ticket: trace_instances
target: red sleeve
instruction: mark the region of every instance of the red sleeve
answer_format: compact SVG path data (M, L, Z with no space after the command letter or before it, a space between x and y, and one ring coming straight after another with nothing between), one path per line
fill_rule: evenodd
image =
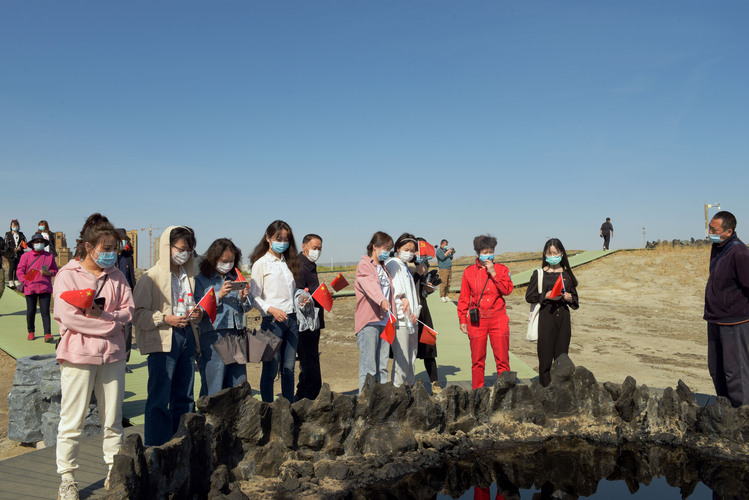
M471 293L470 284L471 279L469 275L471 275L473 270L473 266L470 266L465 269L462 277L460 293L457 308L458 319L460 324L466 324L467 320L466 318L470 300Z
M500 295L505 296L510 295L515 287L510 276L509 269L505 266L500 264L495 266L495 275L491 280L494 284L499 292Z

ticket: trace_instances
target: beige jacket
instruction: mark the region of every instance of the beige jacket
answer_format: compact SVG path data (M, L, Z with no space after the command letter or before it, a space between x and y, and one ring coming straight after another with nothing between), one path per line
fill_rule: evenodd
M172 327L165 323L164 317L172 314L171 272L170 267L171 258L170 237L171 231L180 226L170 226L162 233L159 244L159 261L139 279L133 292L135 308L132 322L138 348L142 354L148 354L154 352L170 352L172 344ZM189 278L190 288L194 290L195 262L194 254L183 266Z

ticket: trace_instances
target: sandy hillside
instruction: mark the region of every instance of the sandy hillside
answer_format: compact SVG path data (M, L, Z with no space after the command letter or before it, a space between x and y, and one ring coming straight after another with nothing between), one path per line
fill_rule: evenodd
M707 277L708 248L661 248L656 250L620 252L576 269L575 273L579 281L580 309L572 313L573 334L570 354L573 362L591 370L599 381L622 382L629 373L640 383L653 387L674 387L680 378L695 392L714 393L706 364L706 326L702 319L704 287ZM354 297L337 299L332 313L326 314L327 327L321 341L321 358L324 381L335 391L348 392L357 389L358 353L353 332ZM511 329L511 350L532 368L537 368L535 344L524 341L528 312L522 287L507 298ZM0 401L0 459L30 450L7 440L7 401L4 396ZM0 391L6 395L11 386L15 362L0 350ZM531 261L509 263L508 268L515 273L539 265L535 258ZM249 380L254 390L259 387L260 365L250 365L248 370ZM454 283L459 283L462 268L456 268ZM353 270L344 274L353 285ZM250 324L258 324L259 318L253 314ZM516 260L514 256L499 256L506 260ZM280 391L280 382L276 382L276 389Z

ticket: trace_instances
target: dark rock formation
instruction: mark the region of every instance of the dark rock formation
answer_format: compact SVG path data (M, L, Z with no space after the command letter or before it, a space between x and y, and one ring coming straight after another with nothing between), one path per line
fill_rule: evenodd
M749 407L732 408L724 398L707 408L697 406L693 393L682 383L659 396L629 377L621 384L599 384L590 371L575 367L567 356L560 357L552 368L552 383L545 389L535 381L530 385L516 385L514 373L503 373L493 387L469 391L451 385L437 398L430 397L420 381L412 388L377 384L369 377L359 397L333 394L326 385L315 401L304 400L290 405L284 398L269 404L254 399L247 384L199 400L198 406L203 415L186 414L174 439L162 446L144 450L137 436L131 436L114 464L112 497L137 498L146 490L151 498L183 497L209 498L273 495L280 497L335 497L375 483L393 484L406 475L484 450L523 443L538 443L554 438L574 439L599 446L625 446L630 443L677 446L691 457L731 458L749 455ZM593 465L593 477L607 477L614 470L597 457L595 449L585 452ZM558 482L574 482L578 470L560 470ZM589 491L587 485L573 484L577 491Z

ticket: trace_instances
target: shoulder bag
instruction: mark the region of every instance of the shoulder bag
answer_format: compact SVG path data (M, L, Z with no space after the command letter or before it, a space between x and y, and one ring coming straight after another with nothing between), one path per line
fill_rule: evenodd
M538 338L538 327L539 313L541 306L541 302L538 303L532 304L531 303L527 331L525 339L531 342L536 342ZM536 270L537 275L538 289L539 296L542 294L543 278L543 272L541 268Z

